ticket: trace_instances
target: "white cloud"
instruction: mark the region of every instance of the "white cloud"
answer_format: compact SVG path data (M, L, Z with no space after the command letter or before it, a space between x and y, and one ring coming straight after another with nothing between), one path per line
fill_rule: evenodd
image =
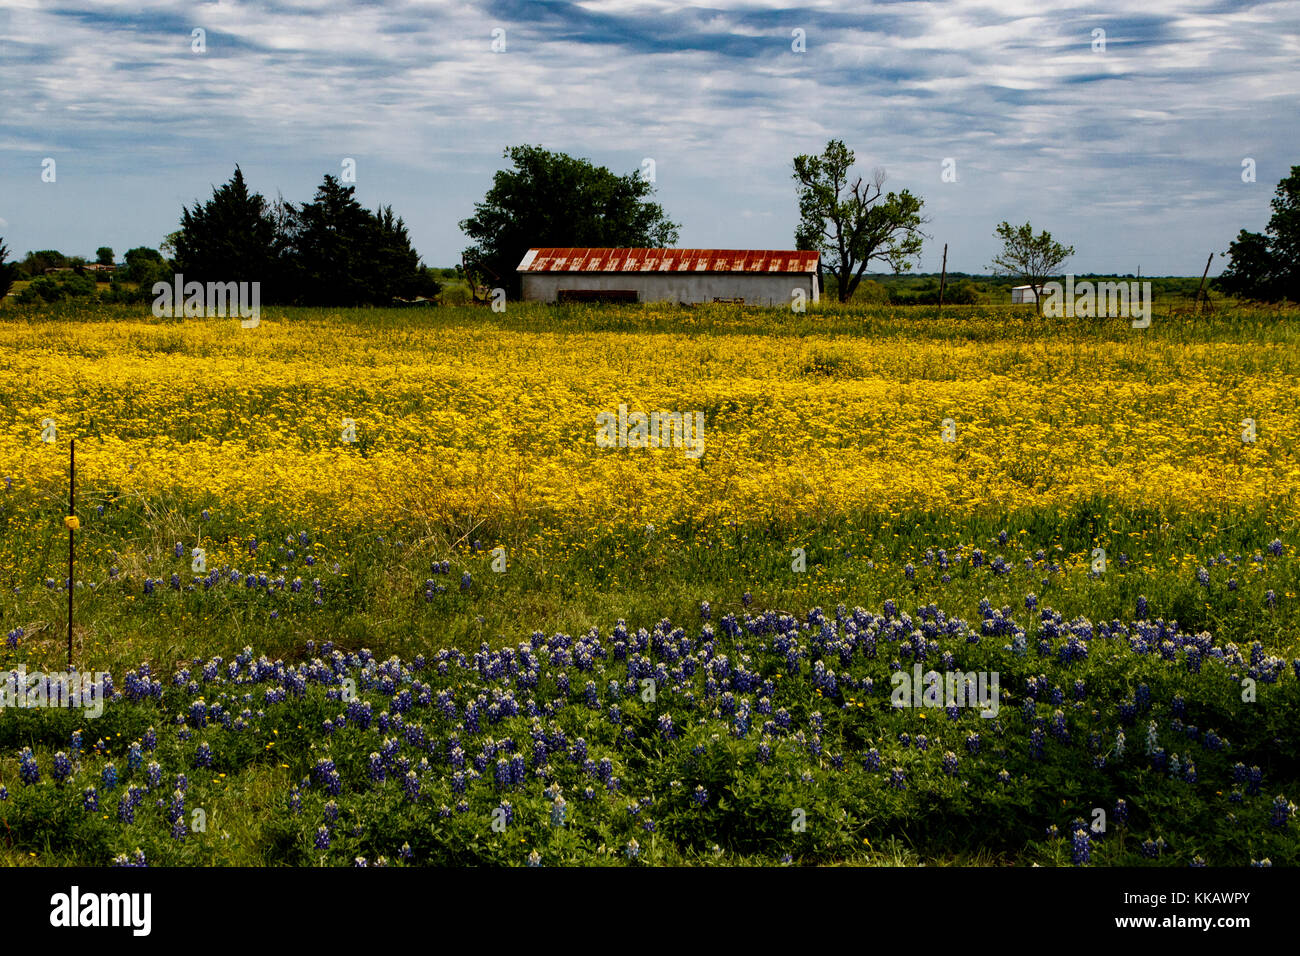
M595 0L572 4L425 2L358 7L340 0L183 5L155 0L84 3L7 3L0 87L24 90L24 111L7 116L0 184L30 245L92 248L115 228L131 231L121 242L153 244L175 224L169 196L197 197L239 160L264 192L300 199L346 155L358 158L359 194L406 214L417 244L431 262L453 262L462 243L454 221L468 213L508 144L541 143L631 172L645 155L657 160L660 197L691 245L788 245L796 217L789 159L837 137L854 147L865 167L886 165L892 188L911 188L956 223L990 220L985 226L955 226L950 260L974 269L987 260L993 223L1005 217L1040 220L1080 248L1079 262L1155 247L1175 265L1205 244L1223 248L1239 227L1262 225L1272 184L1299 158L1300 73L1295 68L1300 15L1295 3L1267 3L1226 11L1212 0L1148 0L1139 8L1032 0L876 4L859 17L838 0L815 0L792 12L781 0L712 0L706 11L680 3ZM60 192L32 193L33 163L46 154L60 158ZM1192 193L1209 197L1157 235L1141 211L1170 215ZM1240 153L1259 159L1261 182L1253 199L1239 188ZM40 203L92 186L102 205L50 207ZM1106 208L1132 210L1133 220L1118 228L1088 211L1100 195ZM956 157L963 192L939 182L939 161ZM807 29L807 53L790 51L791 26ZM491 28L507 29L507 53L491 53ZM207 52L189 50L193 26L207 29ZM1091 52L1091 29L1107 29L1106 53ZM936 249L948 236L949 223L935 221Z

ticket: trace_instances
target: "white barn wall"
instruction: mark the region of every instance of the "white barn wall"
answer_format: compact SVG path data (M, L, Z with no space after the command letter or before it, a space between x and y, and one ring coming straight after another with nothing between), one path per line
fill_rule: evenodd
M815 274L699 273L523 273L522 277L522 292L524 301L556 302L560 290L635 290L641 302L708 303L715 298L743 298L745 304L787 306L791 303L793 289L803 288L809 303L819 300Z

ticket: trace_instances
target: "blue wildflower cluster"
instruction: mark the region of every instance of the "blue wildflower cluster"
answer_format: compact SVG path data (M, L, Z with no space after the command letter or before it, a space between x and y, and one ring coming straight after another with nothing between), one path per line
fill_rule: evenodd
M89 748L81 731L33 741L19 753L12 801L63 800L121 854L143 846L153 861L171 864L182 851L221 860L221 837L185 828L185 810L205 806L233 774L262 765L277 767L288 778L279 812L263 825L267 845L285 862L523 863L529 847L551 861L563 834L631 862L720 848L811 861L852 858L868 836L884 838L918 815L960 806L965 793L994 793L1035 823L1025 842L1050 829L1075 864L1163 857L1240 845L1281 860L1297 848L1294 803L1274 792L1287 783L1268 776L1280 729L1252 730L1224 701L1238 700L1241 676L1256 675L1260 697L1294 698L1299 680L1256 645L1246 652L1158 617L1093 623L1027 600L1025 621L985 601L974 625L931 604L907 612L890 600L878 615L861 608L732 614L705 606L691 631L665 620L638 630L621 621L607 632L543 635L472 652L449 647L406 661L323 643L295 662L241 653L180 662L166 681L142 664L108 692L102 728L133 728L128 740L106 732ZM1001 716L971 706L891 706L892 676L917 667L1001 673ZM1112 826L1137 829L1130 841L1113 840L1078 821L1062 820L1043 780L1055 780L1112 808ZM1177 801L1194 796L1220 808L1226 839L1194 839ZM801 807L817 840L790 826L790 807ZM1151 787L1168 787L1166 802L1133 801ZM1242 841L1244 832L1266 832L1271 843Z

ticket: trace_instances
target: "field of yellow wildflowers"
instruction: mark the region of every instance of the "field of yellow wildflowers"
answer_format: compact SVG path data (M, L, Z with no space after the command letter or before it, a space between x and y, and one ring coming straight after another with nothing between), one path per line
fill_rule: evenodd
M725 306L685 309L510 306L504 315L481 309L266 312L253 330L233 320L158 320L121 306L0 311L0 661L8 673L62 668L70 587L75 665L114 676L104 711L6 709L0 717L0 863L245 864L863 863L1228 864L1294 862L1300 549L1300 315L1243 310L1200 321L1157 316L1148 330L1109 320L1042 321L1009 309L772 311ZM1002 692L979 710L891 698L890 684L927 666L1002 677ZM77 564L67 580L68 459L76 439ZM692 425L643 448L637 413ZM1099 807L1111 816L1109 832L1082 822Z
M374 585L407 598L424 586L424 565L457 552L478 557L474 578L529 586L514 598L540 610L572 604L575 584L660 595L659 579L689 593L702 578L740 591L845 596L844 580L867 577L880 594L929 548L979 547L974 531L1008 529L1028 552L1060 546L1047 563L1090 565L1095 547L1122 558L1131 578L1174 570L1187 576L1219 552L1255 551L1290 531L1300 480L1300 352L1295 319L1261 313L1197 324L1169 321L1138 332L1116 322L1037 323L1004 309L954 310L947 318L830 309L801 316L721 306L690 311L513 306L505 316L474 308L418 312L274 311L254 330L233 321L160 321L122 307L83 312L29 313L0 322L0 471L5 478L1 543L9 619L31 621L38 633L57 629L24 603L49 578L60 585L69 439L77 438L84 583L140 589L145 577L192 579L193 549L203 548L206 568L276 571L286 562L248 544L309 533L317 569L341 562L354 578L371 576L379 537L394 547ZM677 448L600 447L597 415L641 412L703 413L702 455ZM796 547L812 558L808 574L791 572ZM491 572L493 548L504 548L505 574ZM83 640L98 644L92 603Z

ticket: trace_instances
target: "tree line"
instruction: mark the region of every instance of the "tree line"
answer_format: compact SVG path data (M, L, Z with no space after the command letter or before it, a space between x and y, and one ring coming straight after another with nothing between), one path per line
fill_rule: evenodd
M354 198L355 188L327 174L311 202L269 201L249 188L238 165L230 181L214 189L211 199L182 208L179 227L158 250L140 247L128 251L105 298L123 300L146 299L155 281L170 282L178 271L190 282L259 281L263 302L346 307L434 299L440 291L439 272L423 265L402 219L387 205L370 212ZM678 241L679 227L653 199L654 183L638 170L621 176L581 158L528 145L505 149L512 168L497 171L488 192L459 227L470 242L457 269L473 287L501 287L513 298L521 293L516 267L529 247L671 247ZM873 261L898 273L909 272L928 236L922 231L924 200L907 190L885 192L882 170L867 179L852 173L856 154L841 141L832 139L820 154L795 156L793 166L800 218L794 237L796 249L818 251L823 282L844 303L851 299ZM1235 297L1267 301L1300 300L1300 165L1278 187L1265 233L1242 231L1226 253L1231 261L1214 286ZM1037 291L1074 251L1043 232L1002 222L994 233L1003 246L991 265L995 274L1018 276ZM24 297L48 299L95 290L85 275L94 266L51 250L30 253L19 263L6 263L8 251L0 237L0 296L21 276L33 279ZM113 265L113 249L97 249L97 265ZM958 287L947 301L960 301L969 290ZM44 274L51 269L71 269L56 278Z
M110 289L102 296L109 301L150 301L154 282L171 283L178 272L189 282L260 282L262 303L348 307L391 304L402 300L433 299L441 289L435 271L424 266L412 244L405 223L388 205L370 212L354 198L355 187L326 174L312 201L297 204L280 199L271 202L249 188L238 165L230 181L214 189L211 199L182 208L180 226L162 246L169 255L143 246L125 253L125 268L113 271ZM25 292L50 301L96 290L86 273L88 264L49 250L28 255L22 262L8 266L0 280L0 294L20 274L35 279ZM99 261L112 265L112 249L100 248ZM45 275L49 269L70 269L69 274ZM0 240L0 262L6 253Z

